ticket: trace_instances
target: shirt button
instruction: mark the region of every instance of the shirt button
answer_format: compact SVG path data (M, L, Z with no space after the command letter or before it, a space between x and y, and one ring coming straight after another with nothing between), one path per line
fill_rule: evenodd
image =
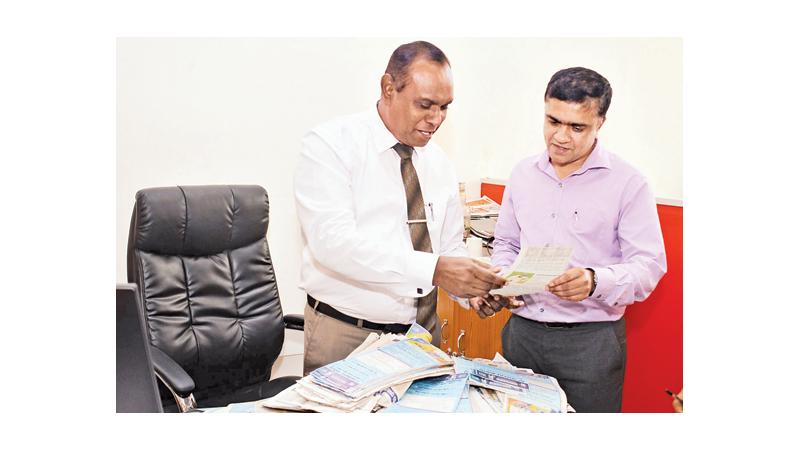
M552 213L551 216L552 218L556 218L556 214L554 213Z
M602 294L598 294L597 297L600 298L602 297Z
M563 183L558 183L558 187L561 188L563 188Z
M539 312L544 312L544 310L545 309L541 308L540 307Z

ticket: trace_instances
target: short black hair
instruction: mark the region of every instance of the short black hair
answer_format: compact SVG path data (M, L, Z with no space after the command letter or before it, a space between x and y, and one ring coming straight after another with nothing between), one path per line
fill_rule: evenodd
M395 49L391 56L385 71L392 76L398 92L402 90L406 85L408 80L408 68L417 58L424 58L430 61L436 62L442 65L446 64L450 67L450 63L444 52L434 45L425 41L417 41L404 44Z
M593 70L581 67L573 67L558 71L551 78L547 86L544 98L554 98L563 101L581 103L588 98L599 100L598 116L605 118L610 105L612 94L612 89L607 79Z

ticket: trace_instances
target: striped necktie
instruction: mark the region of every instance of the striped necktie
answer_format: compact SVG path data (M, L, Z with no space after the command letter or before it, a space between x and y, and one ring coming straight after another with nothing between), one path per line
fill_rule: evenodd
M430 236L426 220L426 215L418 177L412 161L413 148L400 142L392 147L401 158L401 172L407 200L407 213L413 250L432 253L432 249ZM434 337L434 345L439 345L440 329L436 312L437 288L434 288L428 295L418 298L416 321L430 332Z

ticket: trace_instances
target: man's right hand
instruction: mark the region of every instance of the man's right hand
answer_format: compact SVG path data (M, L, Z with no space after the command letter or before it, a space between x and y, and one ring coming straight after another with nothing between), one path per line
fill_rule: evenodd
M490 290L504 286L508 280L498 275L500 268L494 268L489 265L471 258L440 256L437 262L433 278L433 284L442 288L451 294L463 298L482 297L487 294Z

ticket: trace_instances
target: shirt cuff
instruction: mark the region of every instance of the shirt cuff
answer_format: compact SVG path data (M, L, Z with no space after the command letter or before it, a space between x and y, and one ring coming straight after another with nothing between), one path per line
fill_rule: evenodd
M608 297L609 294L615 286L616 282L612 271L608 268L598 268L592 267L596 274L597 284L593 293L589 298L604 302Z
M439 255L427 252L413 251L407 261L406 271L408 283L415 291L411 296L416 297L426 295L433 289L432 281Z
M454 296L448 293L448 295L451 299L455 301L463 308L468 310L472 309L467 298L463 298Z

